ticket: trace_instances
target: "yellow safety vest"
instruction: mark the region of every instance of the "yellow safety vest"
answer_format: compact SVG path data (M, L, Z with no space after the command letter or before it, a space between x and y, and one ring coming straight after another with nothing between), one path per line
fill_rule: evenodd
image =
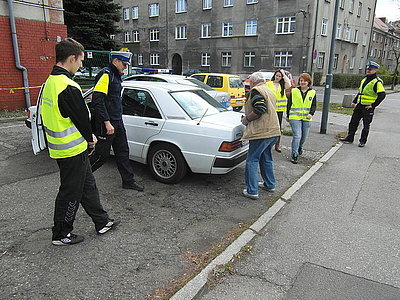
M366 78L364 78L361 82L359 89L359 95L357 100L358 104L359 102L363 105L370 105L376 101L377 97L377 93L385 91L384 90L381 78L375 78L368 82L364 88L365 89L362 88ZM374 89L374 85L377 84L377 90L375 93Z
M282 90L280 83L278 86L278 90L275 89L275 86L273 81L268 81L266 84L271 90L274 94L276 98L276 111L279 112L281 111L282 112L286 111L287 101L286 93L284 91L283 97L281 94L281 88Z
M314 98L316 94L316 91L311 89L307 93L304 99L304 102L303 100L301 92L299 88L296 88L292 90L292 105L289 112L289 119L297 120L310 121L312 120L306 118L310 111L312 104Z
M72 157L78 155L87 149L87 142L83 137L69 117L65 118L60 114L58 103L58 96L69 84L81 90L79 85L65 75L50 75L45 84L41 101L42 105L41 110L41 115L47 139L50 157L54 159Z

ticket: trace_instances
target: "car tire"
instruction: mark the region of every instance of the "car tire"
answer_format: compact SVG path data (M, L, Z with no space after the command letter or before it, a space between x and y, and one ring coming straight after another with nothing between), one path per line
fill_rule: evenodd
M233 111L238 112L240 112L242 109L241 105L240 107L233 107Z
M180 150L176 147L170 144L162 143L164 144L157 144L150 148L148 156L148 164L151 172L154 178L158 181L169 184L176 183L182 180L188 171L188 167L186 162Z

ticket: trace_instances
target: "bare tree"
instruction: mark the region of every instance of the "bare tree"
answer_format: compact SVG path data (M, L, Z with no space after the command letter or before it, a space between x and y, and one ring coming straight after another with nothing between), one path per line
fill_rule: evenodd
M399 48L395 48L393 44L391 51L390 49L390 51L393 55L394 56L395 68L393 76L394 76L391 87L391 88L393 91L396 83L397 83L397 79L399 70L400 60L400 50Z

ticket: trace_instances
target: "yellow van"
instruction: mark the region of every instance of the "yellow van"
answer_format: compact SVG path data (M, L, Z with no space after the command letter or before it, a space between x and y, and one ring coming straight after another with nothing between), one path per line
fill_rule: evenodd
M205 83L215 90L219 91L228 92L231 96L230 104L235 111L240 111L245 103L246 101L245 95L245 91L243 83L239 76L230 74L212 73L198 73L190 76L195 78Z

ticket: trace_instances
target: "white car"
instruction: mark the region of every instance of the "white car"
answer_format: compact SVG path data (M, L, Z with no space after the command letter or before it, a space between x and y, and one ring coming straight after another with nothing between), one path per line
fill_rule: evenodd
M211 96L219 102L225 107L231 109L230 102L231 97L229 93L215 90L208 85L199 80L192 77L188 77L180 75L166 74L140 74L138 75L134 75L124 78L124 81L145 81L162 82L166 82L175 83L193 86L199 87L203 89Z
M243 164L247 156L248 148L248 143L241 140L245 127L241 123L241 113L228 110L210 96L202 89L185 85L167 83L151 82L123 81L122 86L123 120L126 128L130 154L130 159L148 165L155 179L164 183L178 183L189 170L195 173L214 174L225 174ZM32 140L32 146L43 138L43 134L40 135L40 118L36 112L36 107L30 107L32 124ZM92 90L88 90L84 95L86 101L90 101ZM42 140L40 151L45 147Z

